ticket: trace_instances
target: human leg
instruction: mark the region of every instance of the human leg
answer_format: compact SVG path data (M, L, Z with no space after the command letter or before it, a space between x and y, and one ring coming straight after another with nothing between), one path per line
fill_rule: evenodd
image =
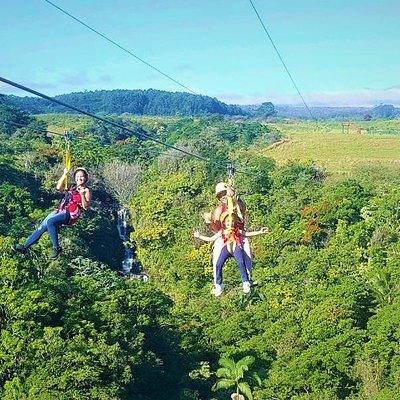
M41 223L37 229L28 237L23 247L27 249L37 242L39 240L43 233L47 231L47 221L58 212L54 211L48 215Z
M249 277L247 271L245 261L245 253L243 249L239 246L236 246L233 255L237 263L239 270L241 276L242 282L249 281Z
M233 255L237 263L241 277L243 285L243 290L246 294L250 292L250 286L251 288L249 276L247 272L245 260L246 254L244 250L239 246L236 246Z
M218 258L216 264L215 283L221 285L223 279L222 274L222 270L223 266L228 258L230 257L230 254L227 249L225 245L221 251Z
M217 272L216 274L217 268L217 263L222 250L223 249L225 245L224 241L222 237L216 239L213 245L212 259L213 273L213 281L215 285L217 278L216 279Z
M243 254L245 265L249 279L251 280L252 262L252 255L251 251L249 238L245 237L243 243L243 248L244 254Z
M51 241L52 241L53 249L59 249L58 234L58 230L60 225L67 222L68 217L66 212L59 212L61 213L56 213L49 218L47 220L47 230L49 234Z

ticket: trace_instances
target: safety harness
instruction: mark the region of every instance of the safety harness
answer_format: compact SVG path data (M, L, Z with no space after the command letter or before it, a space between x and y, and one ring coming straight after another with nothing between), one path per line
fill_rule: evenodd
M238 201L232 195L234 192L234 178L235 168L231 163L228 167L228 178L227 203L222 205L222 208L219 217L219 223L222 230L222 237L227 247L233 251L235 244L242 247L243 242L244 220L244 204L242 210Z
M64 198L58 207L57 212L67 211L69 216L68 225L71 225L78 221L83 211L81 194L77 190L75 185L70 187L66 193ZM69 170L71 169L72 163L71 143L72 137L72 132L65 132L64 136L66 143L66 150L64 156L64 167ZM64 183L64 187L67 188L68 186L68 178L66 175Z
M66 193L64 198L60 204L57 210L58 212L67 211L69 215L68 225L71 225L78 221L83 211L81 194L77 191L76 186L72 186Z

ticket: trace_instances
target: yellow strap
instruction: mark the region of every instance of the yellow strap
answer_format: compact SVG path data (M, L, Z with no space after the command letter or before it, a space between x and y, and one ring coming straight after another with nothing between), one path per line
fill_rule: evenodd
M234 201L232 196L228 196L227 199L227 203L228 219L231 224L230 226L234 225L233 224L233 218L235 207ZM228 180L228 185L229 189L233 189L234 182L232 177L231 176Z
M231 216L232 216L234 211L234 204L233 199L230 195L228 198L227 196L227 205L228 209L227 207L228 215Z
M72 157L70 149L69 142L67 148L64 158L64 165L66 169L70 170L71 168L72 161ZM66 175L64 183L64 186L67 190L68 186L68 178Z
M227 215L225 221L225 226L229 226L230 228L226 231L229 231L228 236L230 237L234 230L233 224L234 222L234 205L233 198L230 196L228 196L227 199Z

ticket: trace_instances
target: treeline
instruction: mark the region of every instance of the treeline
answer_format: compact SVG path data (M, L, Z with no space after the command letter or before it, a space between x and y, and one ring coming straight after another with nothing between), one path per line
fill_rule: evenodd
M63 140L45 138L17 130L1 133L0 150L0 397L5 400L94 399L119 400L225 400L236 390L233 376L244 355L254 360L247 374L236 379L249 385L246 400L280 399L285 400L383 400L400 398L399 384L400 302L400 194L398 182L353 179L327 182L324 171L311 163L280 166L259 154L263 147L280 137L265 124L227 121L220 117L200 118L136 118L119 117L121 121L208 157L211 163L202 162L132 136L121 140L118 131L107 130L83 118L55 115L43 119L54 126L79 125L81 137L73 142L74 161L90 170L95 207L76 225L61 232L64 253L59 260L49 262L50 242L45 236L27 258L11 253L11 242L27 236L37 221L53 208L57 198L52 188L62 168ZM241 292L236 264L231 261L224 268L225 292L219 299L211 295L210 247L196 242L191 235L194 229L208 232L201 215L215 206L214 184L227 176L222 162L230 160L237 164L236 185L250 212L249 229L268 226L269 234L251 240L255 256L253 292L247 296ZM143 268L151 276L148 283L117 276L123 251L113 219L110 203L123 205L131 210L133 227L131 243ZM221 358L226 368L216 373Z
M323 120L331 119L334 120L347 120L351 119L362 120L378 119L399 118L400 116L400 108L397 108L390 104L381 104L374 107L325 107L321 106L317 107L310 107L311 112L315 118ZM310 119L310 115L307 109L303 106L279 105L275 105L276 113L277 116L282 118L303 119ZM247 107L243 107L246 111Z
M55 99L65 102L76 107L81 108L92 113L100 113L113 114L130 113L138 115L203 115L210 114L233 115L245 115L246 113L238 106L228 105L214 98L206 96L180 92L170 92L150 89L148 90L103 90L82 92L78 92L56 96ZM19 107L33 114L48 113L71 113L71 111L61 106L43 99L30 97L6 96L5 101L11 104Z

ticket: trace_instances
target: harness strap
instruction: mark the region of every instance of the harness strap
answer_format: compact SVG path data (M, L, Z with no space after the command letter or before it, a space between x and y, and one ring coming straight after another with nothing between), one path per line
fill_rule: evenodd
M67 145L66 151L64 157L64 164L65 168L69 170L71 169L72 161L72 156L70 148L70 138L65 133L65 138ZM66 175L64 183L64 187L67 188L68 186L68 178Z

